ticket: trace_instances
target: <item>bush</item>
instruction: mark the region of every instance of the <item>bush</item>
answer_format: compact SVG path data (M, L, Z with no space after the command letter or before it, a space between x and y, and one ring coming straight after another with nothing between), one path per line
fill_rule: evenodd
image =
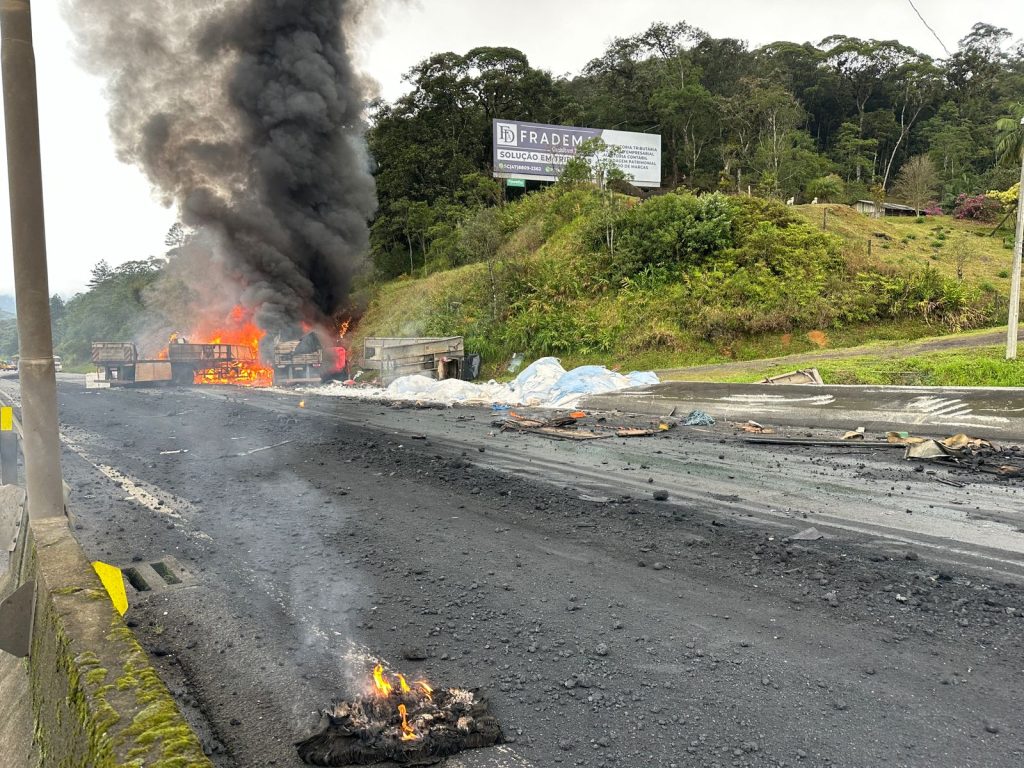
M816 178L808 182L805 192L806 197L809 199L817 198L820 202L836 202L842 200L845 194L845 183L841 177L834 173L828 175Z
M956 199L953 215L956 219L986 222L995 222L1001 208L999 201L982 194L972 196L962 192Z
M624 213L619 224L618 249L612 267L613 277L620 279L639 270L646 265L697 265L734 244L733 211L729 198L719 192L699 197L688 194L670 193L647 200Z

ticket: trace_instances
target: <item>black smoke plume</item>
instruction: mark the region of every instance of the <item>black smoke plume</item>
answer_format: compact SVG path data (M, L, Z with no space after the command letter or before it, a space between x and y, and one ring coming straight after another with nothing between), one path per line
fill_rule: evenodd
M375 188L362 137L364 108L369 86L353 67L346 38L367 8L364 0L69 0L64 10L80 44L80 55L89 70L106 77L110 124L120 160L140 166L166 204L178 206L182 221L202 234L202 247L192 247L168 269L174 278L210 293L210 283L223 280L223 305L241 302L257 311L257 320L270 331L303 321L323 325L343 304L368 249L368 220L376 209Z

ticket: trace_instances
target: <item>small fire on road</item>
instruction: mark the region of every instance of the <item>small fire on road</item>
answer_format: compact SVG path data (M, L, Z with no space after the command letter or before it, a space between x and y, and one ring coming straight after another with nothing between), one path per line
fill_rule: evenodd
M409 681L400 673L387 673L379 663L372 671L372 681L364 695L352 701L340 701L321 713L320 731L297 745L300 758L307 764L321 766L347 766L389 762L407 765L431 765L464 750L496 745L502 741L501 729L486 700L478 696L476 691L454 688L435 689L425 680Z

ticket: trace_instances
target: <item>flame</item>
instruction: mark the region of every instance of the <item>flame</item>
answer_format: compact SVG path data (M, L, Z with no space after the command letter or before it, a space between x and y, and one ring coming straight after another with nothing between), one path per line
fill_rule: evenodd
M428 699L432 699L433 688L425 681L419 680L421 681L416 681L416 685L424 692Z
M373 676L375 685L378 692L385 697L390 696L393 689L393 686L383 677L383 666L379 664L373 669Z
M396 673L396 678L398 679L401 693L405 694L411 692L411 688L407 683L403 675Z
M223 344L246 348L251 354L240 356L244 358L216 364L210 368L197 371L194 377L194 384L225 384L254 387L270 387L273 383L273 369L261 364L259 345L267 333L253 321L253 311L237 304L220 325L213 327L199 327L186 337L191 343L212 344ZM171 343L178 342L178 333L172 335Z
M400 713L402 720L401 728L402 730L402 740L405 741L414 740L419 738L414 729L407 723L407 709L404 703L398 706L399 715Z
M298 404L298 406L300 409L304 409L305 407L305 402L304 400L300 400Z

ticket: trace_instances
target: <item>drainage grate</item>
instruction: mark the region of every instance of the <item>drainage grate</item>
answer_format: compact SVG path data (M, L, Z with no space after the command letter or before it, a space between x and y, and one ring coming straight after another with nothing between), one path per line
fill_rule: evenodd
M153 593L192 582L192 576L172 556L167 556L159 560L139 563L121 569L136 593L148 592Z
M156 573L169 585L181 584L182 580L178 578L168 565L162 561L151 563L151 566Z
M150 591L151 587L147 581L142 575L137 568L131 567L122 570L132 587L138 592L143 592Z

